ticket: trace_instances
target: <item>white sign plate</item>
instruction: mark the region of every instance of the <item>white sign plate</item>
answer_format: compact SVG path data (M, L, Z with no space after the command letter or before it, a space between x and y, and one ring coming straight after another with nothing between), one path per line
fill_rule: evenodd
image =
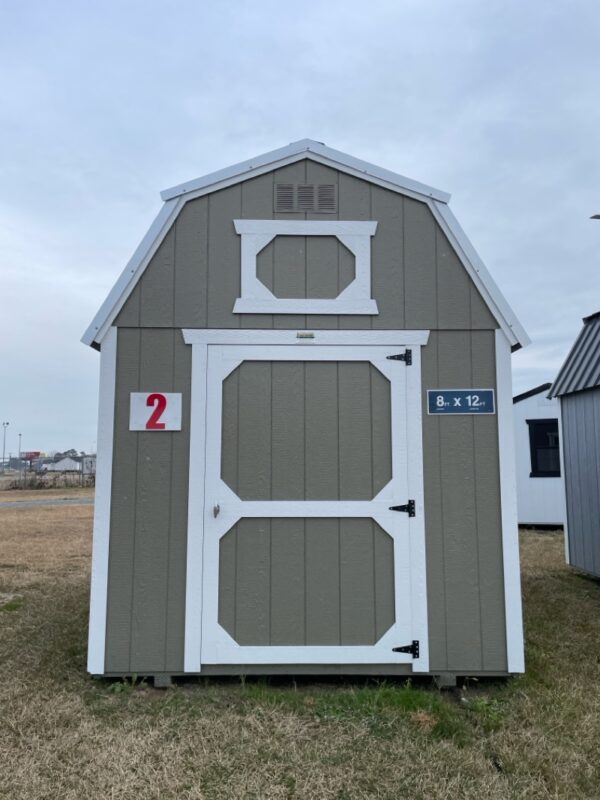
M130 394L130 416L129 429L135 431L168 431L181 430L182 393L148 392Z

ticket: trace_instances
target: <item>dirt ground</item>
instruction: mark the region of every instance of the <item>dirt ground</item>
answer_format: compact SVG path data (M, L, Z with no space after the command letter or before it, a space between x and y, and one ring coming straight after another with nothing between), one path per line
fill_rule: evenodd
M600 584L564 566L562 534L528 531L521 534L527 644L527 674L507 682L471 683L459 691L441 693L426 684L376 681L200 680L160 692L142 682L94 681L85 676L85 660L92 506L75 506L28 509L0 508L0 797L15 800L103 798L118 800L228 798L413 799L600 798Z

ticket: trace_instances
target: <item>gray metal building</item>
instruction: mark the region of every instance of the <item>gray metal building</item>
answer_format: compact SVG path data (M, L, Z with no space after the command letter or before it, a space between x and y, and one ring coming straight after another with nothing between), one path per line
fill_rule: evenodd
M447 194L307 139L163 192L163 208L82 339L102 352L88 670L97 675L145 675L275 673L436 675L448 681L459 675L504 675L524 669L512 425L511 352L529 340L448 207Z
M600 311L583 319L583 327L550 390L549 397L557 397L560 402L562 430L562 469L564 473L567 508L567 525L565 529L566 562L600 578Z

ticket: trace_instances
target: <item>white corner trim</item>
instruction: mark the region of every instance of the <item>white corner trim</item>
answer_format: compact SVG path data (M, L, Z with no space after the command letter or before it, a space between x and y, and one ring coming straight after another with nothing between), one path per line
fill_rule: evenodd
M309 139L303 139L290 144L220 170L162 191L160 196L166 201L185 194L215 191L227 185L276 169L303 158L309 158L365 179L366 178L395 190L399 189L414 196L428 197L447 203L451 196L447 193L329 147L320 142Z
M259 329L181 329L185 344L195 345L207 344L239 344L256 345L265 344L288 345L305 345L318 344L355 346L362 345L392 345L397 346L426 345L430 334L429 330L329 330Z
M371 297L371 249L370 240L377 228L377 221L336 221L300 220L234 219L235 231L241 236L241 296L234 304L233 313L320 314L367 314L374 315L378 313L377 303ZM355 277L337 297L327 299L305 298L278 298L259 280L257 272L257 257L260 251L278 236L331 236L336 237L355 257Z
M568 526L567 482L566 475L565 459L562 417L562 399L559 395L557 398L559 404L558 413L559 452L561 476L562 478L561 483L563 495L564 507L564 513L563 528L564 540L565 562L571 565L570 554L570 548Z
M524 647L520 571L519 544L516 485L516 460L514 438L514 423L512 397L512 382L510 341L502 330L495 330L498 434L501 505L502 541L503 556L507 657L507 668L510 673L524 673Z
M527 346L531 341L525 330L510 307L497 285L451 210L446 204L433 200L428 203L431 210L471 278L512 345Z
M207 360L208 348L206 344L201 343L192 348L190 408L190 446L188 500L188 517L186 571L186 590L184 636L184 673L197 673L201 671L202 597L203 573L205 482L205 456L207 385Z
M164 204L116 282L80 340L86 345L90 345L94 342L100 342L132 292L152 257L160 245L179 212L183 203L177 200L172 200Z
M108 330L101 343L96 477L93 534L87 669L92 675L102 675L105 671L105 650L110 526L114 424L115 389L117 342L117 329L113 327Z

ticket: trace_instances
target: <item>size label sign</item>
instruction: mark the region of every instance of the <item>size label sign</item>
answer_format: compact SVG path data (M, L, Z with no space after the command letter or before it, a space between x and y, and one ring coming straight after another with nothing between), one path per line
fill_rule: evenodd
M182 397L181 393L145 392L143 393L130 393L130 414L129 429L136 431L168 431L181 430L181 419Z
M427 391L428 407L428 414L485 414L495 414L494 389L434 389Z

